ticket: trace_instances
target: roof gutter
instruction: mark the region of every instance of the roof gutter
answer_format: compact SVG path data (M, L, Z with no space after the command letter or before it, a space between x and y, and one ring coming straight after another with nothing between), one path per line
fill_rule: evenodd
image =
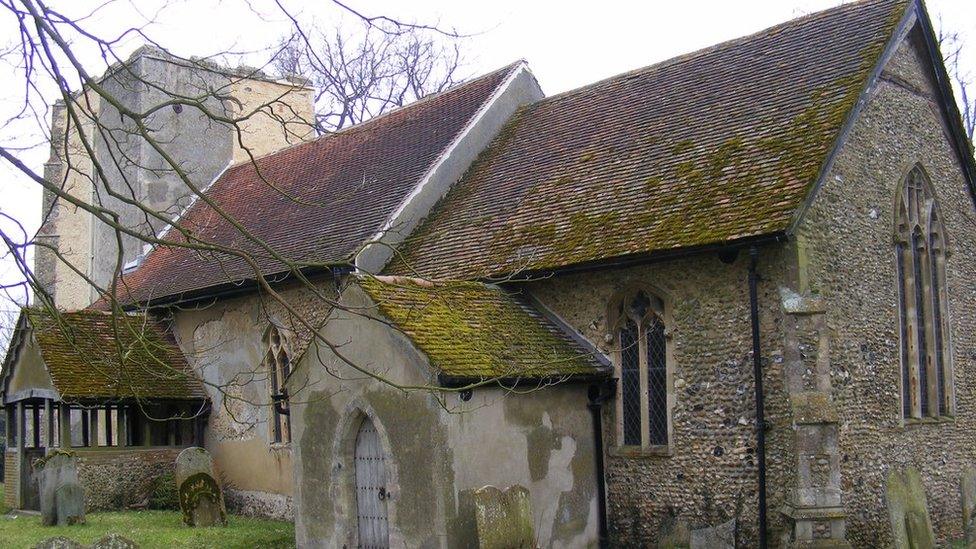
M656 251L628 256L621 256L548 269L531 269L507 275L500 274L481 279L486 282L513 281L527 281L559 275L580 273L613 268L622 268L657 263L712 253L729 253L752 247L787 242L792 237L788 231L777 231L767 234L743 238L726 242Z
M567 383L589 383L602 381L610 377L611 372L603 369L592 372L576 374L562 375L528 376L485 377L441 374L437 375L438 384L443 388L454 389L464 388L473 385L482 388L499 387L505 389L523 388L532 387L541 388L546 386Z
M121 306L125 310L133 310L143 308L162 308L176 306L188 306L204 301L213 301L231 298L250 293L262 287L255 278L241 280L170 295L139 302L131 302ZM355 270L353 266L348 264L338 264L325 267L318 266L298 269L300 273L306 278L315 278L323 275L335 277L350 273ZM297 279L294 273L286 271L281 273L264 275L270 285L275 286L291 282Z

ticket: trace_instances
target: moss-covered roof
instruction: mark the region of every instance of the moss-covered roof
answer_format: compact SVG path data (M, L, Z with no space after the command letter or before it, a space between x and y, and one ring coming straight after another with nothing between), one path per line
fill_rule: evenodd
M426 354L432 366L447 378L472 379L532 379L565 376L601 375L605 372L595 354L531 305L521 296L495 286L472 282L455 282L433 283L402 277L362 277L357 282L376 304L380 313L409 337L418 348Z
M176 343L160 323L142 314L118 314L89 310L56 313L31 307L24 310L43 361L60 396L65 400L94 398L127 399L205 399L206 394L200 381L193 376L185 358Z
M712 245L786 232L813 187L847 119L906 9L906 0L864 0L803 17L758 33L533 103L519 111L401 249L401 256L388 267L388 273L435 278L476 278L506 275L522 270L545 270L617 258Z

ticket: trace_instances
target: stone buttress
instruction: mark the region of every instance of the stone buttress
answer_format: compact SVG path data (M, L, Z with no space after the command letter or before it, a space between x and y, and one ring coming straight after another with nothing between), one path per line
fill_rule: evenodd
M851 547L846 540L846 514L842 497L837 413L831 395L829 334L826 325L824 300L814 295L801 295L787 288L780 288L784 317L784 373L792 417L795 451L795 478L793 487L782 509L790 524L784 547Z

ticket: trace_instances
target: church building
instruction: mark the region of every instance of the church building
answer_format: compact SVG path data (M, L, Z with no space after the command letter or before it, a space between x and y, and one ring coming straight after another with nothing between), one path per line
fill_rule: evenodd
M358 125L317 137L295 128L311 113L309 90L298 83L251 76L228 76L241 94L272 94L296 107L268 118L241 146L228 129L209 125L206 144L184 132L203 131L198 112L167 113L158 130L185 137L171 145L200 167L188 172L200 195L156 172L139 176L161 211L178 210L178 225L131 223L160 238L155 246L122 247L127 266L112 271L120 253L91 251L108 242L85 211L45 201L58 212L43 230L61 256L38 253L37 276L82 335L117 318L168 357L139 366L137 379L168 379L158 388L118 384L105 391L78 392L87 359L66 361L52 311L26 310L3 368L3 405L18 428L8 440L7 463L29 468L28 454L69 434L74 410L85 417L83 446L105 446L118 454L162 448L201 443L213 453L237 511L291 518L300 547L459 547L471 538L463 508L467 493L486 486L522 486L529 492L535 541L542 547L645 547L680 538L680 532L730 524L738 547L889 547L899 528L886 508L888 475L911 467L920 473L935 536L942 542L962 537L959 479L976 464L976 169L930 19L921 0L860 0L547 98L526 62L517 62ZM92 294L80 271L114 287L115 295ZM264 148L251 160L245 143ZM103 356L90 368L116 364Z

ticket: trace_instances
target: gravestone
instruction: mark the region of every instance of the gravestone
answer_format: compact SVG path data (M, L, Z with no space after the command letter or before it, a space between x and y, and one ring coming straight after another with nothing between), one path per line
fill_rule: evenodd
M85 499L84 488L79 484L76 457L69 452L57 451L37 461L34 467L34 473L37 478L40 495L40 508L42 524L46 526L84 524L85 520Z
M976 543L976 468L969 467L964 470L960 480L961 504L962 509L963 529L966 543L971 544Z
M887 503L892 532L893 546L897 549L934 549L935 539L927 506L926 498L920 474L913 468L909 467L901 471L892 470L888 476L886 492Z
M78 542L62 536L59 536L46 539L34 545L33 549L84 549L84 546Z
M534 533L529 490L521 486L515 485L503 491L493 485L474 490L462 490L459 499L461 519L462 535L465 546L480 549L513 549L534 547Z
M58 525L73 525L85 523L85 492L83 487L78 482L64 484L57 489L55 493L55 502L56 514L58 518Z
M134 542L118 534L113 533L102 537L93 543L90 549L138 549L139 546Z
M180 507L184 522L190 526L203 526L226 525L226 512L221 490L215 476L212 458L204 448L191 447L182 451L177 458L175 475Z
M690 534L690 549L735 549L735 529L736 527L735 518L724 523L711 527L700 529L692 530Z

